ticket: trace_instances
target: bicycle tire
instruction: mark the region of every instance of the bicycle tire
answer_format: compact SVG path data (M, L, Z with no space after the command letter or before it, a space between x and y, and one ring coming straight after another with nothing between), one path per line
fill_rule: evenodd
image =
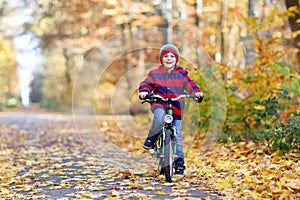
M171 130L167 130L165 134L165 138L164 153L164 170L165 177L167 182L172 182L173 170L173 150L171 144L171 136L172 132Z

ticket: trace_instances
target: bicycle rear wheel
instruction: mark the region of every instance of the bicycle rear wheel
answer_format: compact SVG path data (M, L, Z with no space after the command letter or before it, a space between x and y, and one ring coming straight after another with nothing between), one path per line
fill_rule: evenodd
M172 182L173 170L173 149L171 143L171 136L172 132L171 130L167 130L165 136L164 156L164 170L165 177L167 182Z

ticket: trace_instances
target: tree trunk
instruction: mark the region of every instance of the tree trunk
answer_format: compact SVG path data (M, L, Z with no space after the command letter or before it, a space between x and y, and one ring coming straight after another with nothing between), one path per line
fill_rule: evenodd
M164 32L163 38L165 44L168 43L172 43L173 41L173 21L172 23L173 17L172 11L173 9L172 0L164 0L162 4L162 14L164 21L164 28L166 28L166 30Z
M196 26L199 26L200 24L201 17L203 10L203 0L196 0L195 8L196 10L196 15L195 22Z
M255 62L255 53L253 47L254 40L253 36L250 36L248 35L245 42L246 44L246 65L253 65ZM256 2L257 4L256 0L248 0L248 17L253 17L254 15L254 6Z
M221 58L220 62L222 63L226 63L227 65L227 60L225 54L225 43L224 28L226 24L225 25L226 17L226 8L225 4L226 4L225 0L222 0L221 3L221 9L222 13L220 17L221 17L220 22L220 23L219 27L221 31L220 34L220 50Z
M203 12L203 0L196 0L195 8L196 10L196 14L195 25L201 29L202 29L203 25L202 27L203 22L201 21ZM197 56L196 60L197 62L197 66L201 66L200 59L201 61L201 53L200 44L197 44L197 47L196 52ZM199 31L197 38L198 41L200 37L201 39L201 34Z
M300 14L296 12L294 17L289 17L289 23L292 31L295 32L300 30L300 24L296 21L300 19ZM285 0L287 8L288 10L290 7L297 6L299 10L300 6L300 1L298 0ZM298 50L297 57L298 63L300 60L300 35L298 34L294 40L294 45Z
M123 35L122 40L122 44L125 48L129 50L132 49L132 33L131 26L130 22L126 24L122 24ZM127 88L129 92L131 89L131 81L130 74L126 72L130 71L130 59L128 53L126 52L124 56L124 66L125 72L124 72L127 84Z
M68 86L71 84L71 80L70 69L70 64L69 57L67 53L67 49L65 47L63 50L63 54L65 58L66 62L66 66L65 75Z

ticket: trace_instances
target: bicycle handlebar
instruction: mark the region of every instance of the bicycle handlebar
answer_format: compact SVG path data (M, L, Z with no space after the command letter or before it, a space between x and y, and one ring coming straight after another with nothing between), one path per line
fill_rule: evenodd
M168 102L169 101L177 101L184 98L194 98L192 99L198 98L197 102L200 103L201 103L203 99L203 94L200 98L198 97L194 94L182 94L174 98L165 98L159 95L155 95L155 94L150 93L146 95L145 99L142 100L142 104L146 102L147 102L151 103L156 101L157 99L161 99L160 100Z

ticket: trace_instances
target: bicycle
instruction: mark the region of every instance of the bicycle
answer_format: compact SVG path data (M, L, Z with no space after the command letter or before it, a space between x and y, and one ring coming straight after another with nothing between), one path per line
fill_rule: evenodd
M172 124L173 120L172 109L172 102L177 101L184 98L192 98L194 99L198 97L194 95L184 94L180 95L174 98L165 98L159 95L155 95L151 93L146 96L146 98L141 101L142 104L146 102L151 103L155 102L159 100L167 102L167 107L166 114L164 118L164 123L161 134L159 133L158 137L154 143L154 152L152 153L156 158L158 169L159 175L164 174L167 182L172 182L173 173L175 169L174 165L174 161L175 161L177 157L176 150L176 127ZM201 103L203 99L203 95L198 101L198 103Z

